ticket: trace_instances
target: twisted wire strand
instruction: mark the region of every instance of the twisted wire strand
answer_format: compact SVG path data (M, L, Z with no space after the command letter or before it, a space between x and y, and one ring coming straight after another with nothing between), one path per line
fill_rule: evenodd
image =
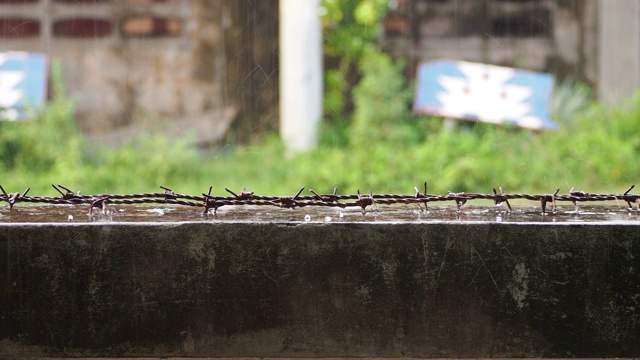
M99 194L87 195L75 194L65 187L52 185L62 195L58 197L32 196L27 195L29 188L22 193L7 193L0 184L0 202L8 202L10 209L17 203L41 203L55 205L89 205L91 209L108 205L167 204L204 208L205 212L225 206L272 206L291 209L310 206L335 207L343 208L360 207L364 213L367 207L373 206L377 211L377 205L411 204L426 205L431 202L455 202L458 209L468 201L481 199L494 201L497 206L506 202L510 210L509 200L522 200L537 201L541 203L543 213L546 212L546 203L552 203L555 212L555 202L571 202L576 205L581 202L625 201L631 211L635 202L637 211L640 206L640 194L629 193L635 186L630 187L624 194L594 194L571 190L569 194L558 194L559 190L551 194L502 193L502 187L499 194L494 188L494 193L449 193L445 195L427 194L425 182L425 192L421 193L416 189L416 194L361 194L359 190L356 194L347 194L339 195L335 189L333 194L320 194L310 189L311 195L300 195L305 188L301 188L295 196L279 196L257 195L246 190L238 194L226 189L233 196L220 196L210 195L211 187L208 194L203 193L202 196L176 193L168 187L160 186L166 191L160 192L125 194Z

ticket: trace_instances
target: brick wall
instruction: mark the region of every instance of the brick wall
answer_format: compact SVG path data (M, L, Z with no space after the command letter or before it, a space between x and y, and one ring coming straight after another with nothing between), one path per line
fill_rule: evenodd
M178 135L191 129L198 134L201 142L213 142L225 131L233 117L234 109L224 104L222 99L225 56L223 38L221 2L216 0L0 0L0 51L19 51L42 52L61 61L65 80L69 93L78 97L77 119L82 128L90 134L99 134L101 138L113 140L141 130L146 123L157 126L169 122L164 130Z

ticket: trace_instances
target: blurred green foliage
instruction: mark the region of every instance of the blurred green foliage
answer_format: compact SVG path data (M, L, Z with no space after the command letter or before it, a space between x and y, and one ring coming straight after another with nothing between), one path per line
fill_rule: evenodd
M347 61L356 63L366 53L377 47L374 41L380 32L382 20L388 11L388 0L323 0L321 10L325 42L325 53L330 56L344 57Z
M321 10L324 40L324 52L326 59L324 108L327 121L331 124L351 124L351 113L355 112L353 118L356 123L355 127L362 129L369 120L374 124L380 124L379 119L390 114L395 117L401 113L391 113L407 106L406 85L402 75L403 64L394 62L389 55L382 51L376 40L382 30L382 22L388 10L388 0L323 0ZM394 91L398 98L390 109L374 119L367 116L372 113L372 104L374 109L382 107L378 102L382 99L389 100Z
M367 141L364 135L359 144L351 139L352 127L326 127L320 146L313 151L288 157L280 141L273 136L263 143L248 147L224 146L204 152L197 149L189 139L170 140L160 134L139 136L126 146L115 148L103 147L87 142L73 122L73 100L58 95L34 120L0 123L0 183L9 191L20 191L30 185L37 195L56 195L50 184L61 184L84 193L124 193L158 191L158 185L168 186L179 192L199 194L212 185L216 194L226 194L224 187L239 191L245 186L259 194L292 195L302 186L322 192L331 192L335 186L342 193L361 191L412 193L413 187L429 181L429 193L443 193L447 191L490 192L492 187L503 186L507 192L553 192L557 188L566 193L571 187L590 192L623 192L640 177L640 164L636 160L640 152L640 94L621 107L607 107L592 101L569 117L561 118L559 130L540 133L479 123L473 126L444 130L440 119L419 117L396 122L373 140Z

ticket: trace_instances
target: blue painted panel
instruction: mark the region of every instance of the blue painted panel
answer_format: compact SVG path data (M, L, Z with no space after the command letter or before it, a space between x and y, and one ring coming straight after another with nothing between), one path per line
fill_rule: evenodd
M4 109L2 118L12 120L27 118L29 111L41 107L45 103L47 96L48 62L46 55L33 53L15 52L7 52L5 53L0 53L0 108Z
M553 77L547 74L491 65L458 61L438 61L420 65L418 69L414 108L415 112L445 117L501 124L511 124L525 128L540 130L557 128L557 124L550 118L549 109L554 83Z

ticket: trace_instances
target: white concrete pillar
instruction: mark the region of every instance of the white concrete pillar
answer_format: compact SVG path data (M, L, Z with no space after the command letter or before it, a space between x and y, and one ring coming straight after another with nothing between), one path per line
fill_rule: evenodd
M616 104L628 97L640 89L640 0L599 0L599 37L598 41L599 55L599 72L598 91L599 99L607 103Z
M322 113L323 72L322 67L322 36L319 12L320 0L280 0L280 62L279 66L280 80L280 133L289 152L303 151L314 148L318 141L318 128Z

